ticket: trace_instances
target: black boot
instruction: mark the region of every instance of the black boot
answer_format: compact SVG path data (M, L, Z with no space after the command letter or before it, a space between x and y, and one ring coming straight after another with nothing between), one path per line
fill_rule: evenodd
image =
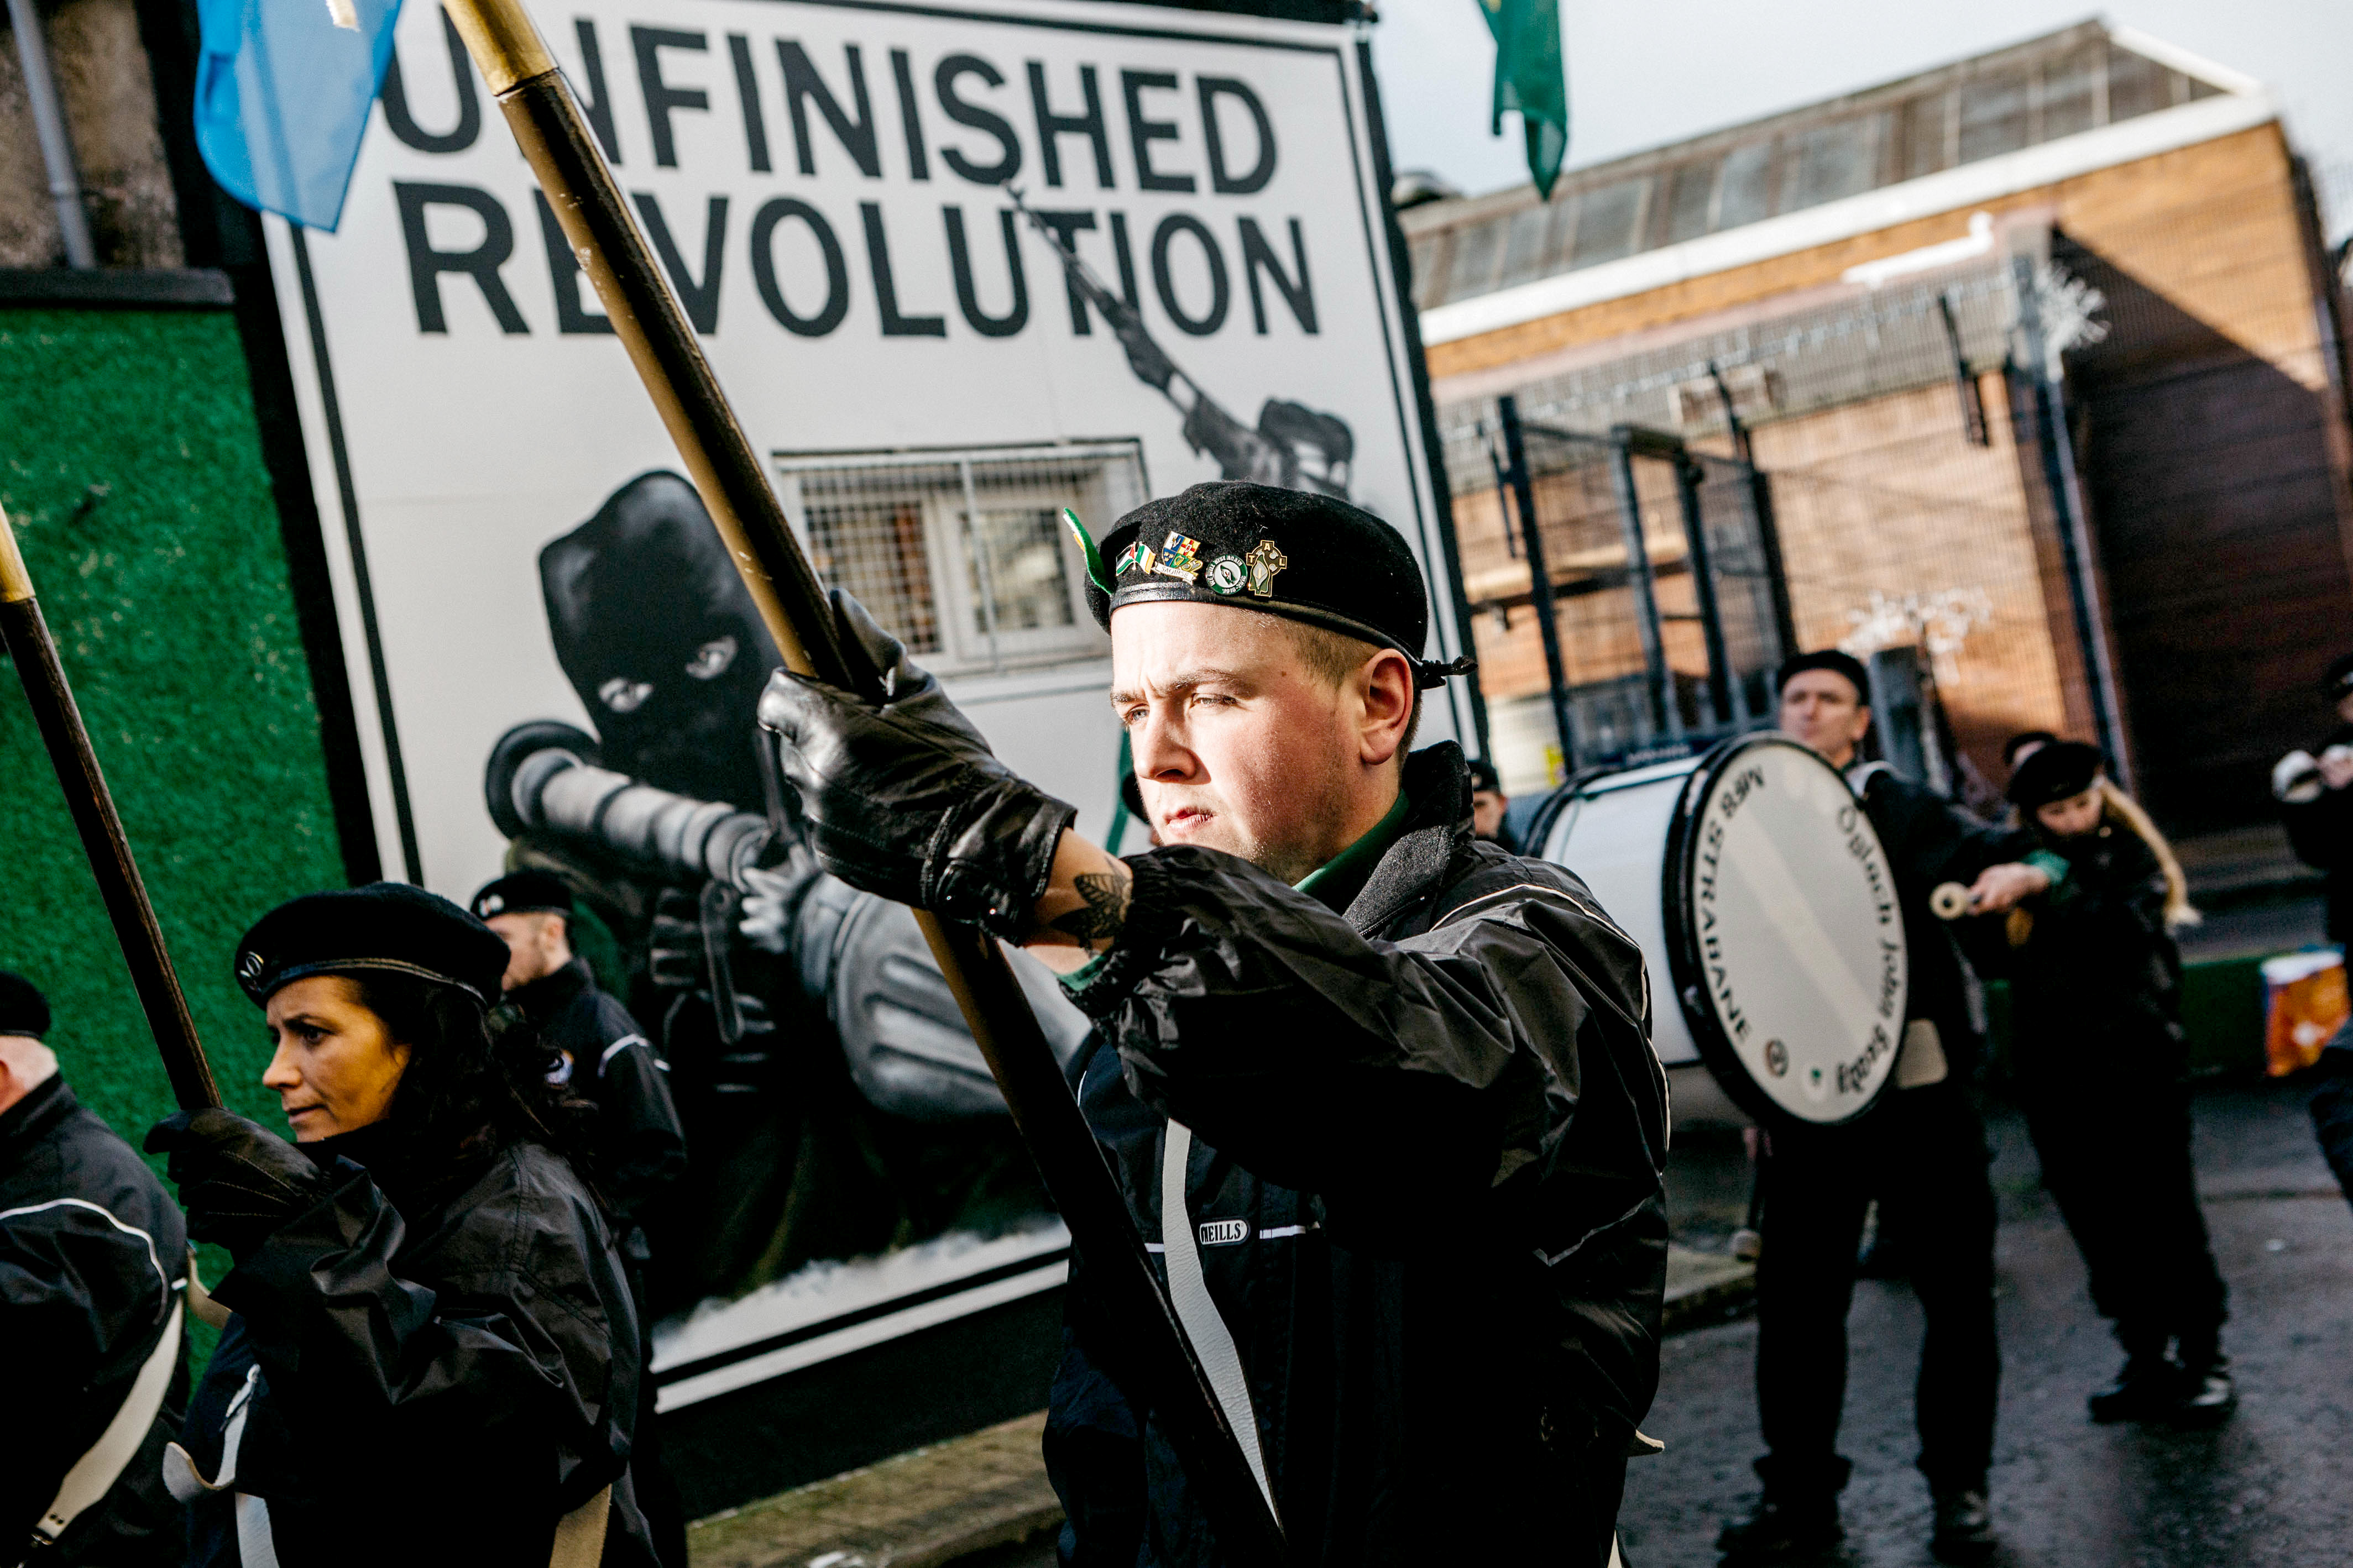
M2091 1394L2086 1403L2092 1421L2100 1424L2157 1420L2170 1417L2182 1402L2184 1380L2181 1369L2161 1352L2141 1352L2130 1354L2115 1380Z
M1727 1524L1719 1534L1717 1546L1728 1562L1751 1563L1803 1562L1837 1545L1843 1538L1835 1495L1782 1496L1767 1491L1748 1518Z
M2177 1426L2194 1429L2216 1427L2228 1422L2235 1411L2238 1401L2227 1358L2221 1350L2217 1335L2183 1335L2181 1342L2181 1392L2170 1418Z
M1941 1563L1975 1563L1984 1562L1996 1549L1987 1496L1981 1485L1975 1488L1934 1491L1935 1523L1930 1544L1931 1554Z

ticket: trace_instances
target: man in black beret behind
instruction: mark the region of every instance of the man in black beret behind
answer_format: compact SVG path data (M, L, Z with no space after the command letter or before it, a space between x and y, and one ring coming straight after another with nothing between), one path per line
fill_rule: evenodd
M762 702L821 861L843 879L1018 941L1055 970L1097 1027L1078 1065L1080 1102L1164 1279L1298 1562L1344 1565L1546 1562L1604 1568L1629 1455L1656 1385L1664 1247L1664 1078L1650 1046L1641 954L1572 875L1472 838L1467 770L1451 742L1408 755L1421 692L1453 670L1424 663L1427 588L1404 541L1377 518L1327 497L1234 482L1203 484L1129 514L1091 557L1090 600L1113 643L1113 702L1160 847L1121 861L1069 831L1073 812L1007 772L929 677L848 600L843 629L891 679L881 703L780 671ZM1082 1249L1068 1297L1065 1353L1050 1395L1046 1459L1067 1511L1062 1562L1184 1568L1227 1561L1129 1363L1129 1331L1092 1294Z
M1902 1231L1908 1273L1928 1319L1917 1394L1922 1469L1936 1502L1931 1550L1942 1562L1980 1561L1995 1548L1986 1496L2000 1370L1992 1303L1995 1215L1985 1133L1968 1089L1978 1046L1958 957L1927 900L1939 883L1968 882L1977 910L2000 910L2052 884L2051 869L2016 863L2031 847L2021 834L1986 826L1928 788L1859 754L1871 722L1868 675L1860 660L1834 648L1799 656L1779 672L1779 728L1845 772L1883 845L1897 884L1910 965L1905 1036L1890 1089L1857 1124L1833 1128L1777 1128L1768 1140L1763 1251L1757 1268L1757 1398L1767 1454L1756 1463L1765 1494L1751 1517L1725 1527L1718 1544L1735 1561L1767 1562L1809 1558L1841 1539L1837 1498L1853 1467L1835 1451L1847 1364L1846 1325L1866 1206L1876 1197L1883 1224Z
M589 964L571 945L574 897L563 880L546 872L525 870L494 879L474 894L470 910L507 942L512 957L503 979L506 999L519 1005L561 1058L554 1078L599 1107L603 1126L596 1181L621 1224L624 1254L641 1265L648 1256L643 1228L646 1215L683 1171L687 1158L683 1132L668 1084L668 1069L624 1005L598 986Z
M163 1451L177 1430L187 1398L182 1322L188 1250L182 1214L143 1161L72 1094L45 1038L52 1023L43 994L22 976L0 971L0 1299L8 1352L0 1452L0 1562L31 1549L41 1564L160 1565L182 1561L181 1510L162 1484Z
M637 1296L647 1365L652 1353L646 1278L654 1253L646 1228L653 1212L684 1171L687 1158L683 1130L668 1085L668 1070L623 1005L597 986L592 968L572 947L571 924L577 911L569 887L551 873L525 869L494 879L475 893L470 909L507 943L512 957L502 979L505 999L519 1005L559 1058L551 1079L598 1106L600 1122L596 1182L613 1211L617 1240ZM685 1522L677 1489L661 1458L658 1430L649 1401L640 1409L632 1461L640 1502L663 1563L682 1568L686 1561Z

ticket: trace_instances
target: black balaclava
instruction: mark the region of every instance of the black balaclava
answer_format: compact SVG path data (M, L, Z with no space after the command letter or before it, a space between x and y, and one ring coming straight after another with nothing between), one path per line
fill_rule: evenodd
M541 551L540 568L550 629L557 657L597 731L603 765L668 791L757 812L765 797L754 746L757 698L781 659L698 495L686 479L658 470L639 476L615 491L589 521Z

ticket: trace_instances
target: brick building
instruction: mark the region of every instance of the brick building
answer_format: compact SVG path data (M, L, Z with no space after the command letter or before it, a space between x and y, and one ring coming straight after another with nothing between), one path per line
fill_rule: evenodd
M1552 731L1525 563L1507 538L1493 461L1497 397L1510 393L1531 425L1594 435L1630 426L1682 437L1694 452L1729 452L1728 400L1766 476L1797 644L1922 647L1966 757L1996 779L2002 736L2030 726L2106 738L2163 818L2190 830L2263 819L2269 762L2320 731L2313 679L2353 634L2352 518L2340 304L2306 172L2261 86L2148 37L2090 22L1991 55L1573 174L1543 203L1531 189L1427 203L1405 212L1435 398L1450 445L1464 583L1477 617L1486 692L1506 773L1523 790L1543 777ZM1571 688L1602 688L1643 668L1622 595L1626 548L1537 495ZM1675 685L1707 675L1683 536L1663 473L1635 486L1656 581L1662 649Z

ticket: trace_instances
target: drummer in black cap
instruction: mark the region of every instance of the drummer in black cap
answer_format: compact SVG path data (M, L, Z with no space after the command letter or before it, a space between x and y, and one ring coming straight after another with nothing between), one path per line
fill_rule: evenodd
M1090 595L1113 640L1113 701L1160 847L1122 862L1070 831L1073 811L1007 772L927 675L845 599L843 627L892 679L881 704L787 673L773 679L762 707L826 868L849 882L986 927L1047 961L1098 1026L1081 1064L1080 1100L1204 1363L1229 1367L1216 1389L1300 1562L1379 1566L1437 1562L1606 1563L1627 1454L1655 1387L1663 1260L1663 1077L1650 1047L1641 955L1571 875L1473 839L1463 753L1450 742L1408 755L1421 692L1452 671L1423 662L1427 592L1414 557L1388 525L1335 499L1239 482L1206 483L1130 513L1105 540ZM1126 1365L1126 1331L1091 1296L1080 1258L1046 1435L1047 1464L1067 1510L1064 1562L1222 1563L1196 1498Z
M2007 790L2038 842L2037 863L2052 864L2057 883L2007 919L2007 974L2011 983L2014 1079L2048 1188L2084 1259L2094 1307L2111 1321L2126 1359L2118 1377L2089 1396L2092 1419L2213 1426L2228 1419L2237 1401L2220 1339L2228 1297L2203 1226L2192 1163L2187 1043L2180 1015L2180 959L2171 931L2196 920L2181 869L2164 837L2138 806L2108 780L2098 748L2055 739L2021 763Z
M1868 674L1859 659L1833 648L1793 658L1779 672L1779 728L1846 772L1884 847L1899 894L1910 967L1905 1029L1890 1090L1855 1126L1777 1130L1770 1137L1757 1294L1757 1395L1767 1454L1756 1463L1766 1489L1753 1514L1725 1528L1718 1542L1731 1559L1752 1562L1809 1559L1841 1537L1837 1501L1852 1465L1835 1451L1848 1361L1845 1329L1866 1206L1876 1198L1883 1223L1902 1231L1908 1273L1928 1319L1916 1398L1922 1468L1936 1501L1931 1550L1943 1562L1979 1561L1994 1550L1987 1497L2000 1366L1993 1312L1994 1208L1984 1130L1967 1089L1978 1044L1958 957L1928 900L1940 883L1968 883L1976 909L1999 911L2051 885L2050 869L2018 863L2031 846L2021 834L1986 826L1935 792L1860 755L1871 722Z
M47 998L23 976L0 971L0 1300L7 1350L0 1430L0 1561L134 1568L181 1562L181 1511L162 1483L160 1462L186 1402L182 1306L188 1257L183 1218L163 1186L133 1150L75 1098L47 1040L53 1025Z
M189 1563L546 1563L565 1541L578 1563L655 1563L628 1467L628 1440L643 1390L637 1320L607 1219L579 1165L595 1114L548 1082L552 1054L512 1009L492 1010L510 956L504 942L453 903L400 884L297 898L261 919L237 946L234 973L263 1014L274 1052L261 1083L279 1094L293 1143L225 1109L182 1111L156 1125L146 1147L167 1154L195 1236L227 1246L237 1264L215 1294L233 1313L163 1472L189 1510Z

